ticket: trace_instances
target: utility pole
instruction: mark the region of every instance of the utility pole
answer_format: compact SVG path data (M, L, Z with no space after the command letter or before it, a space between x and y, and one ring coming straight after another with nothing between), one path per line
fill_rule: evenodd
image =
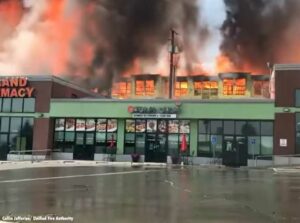
M169 82L169 99L172 99L173 97L174 88L175 78L175 74L174 57L175 52L176 54L175 35L178 34L174 29L171 29L171 41L170 58L170 65Z

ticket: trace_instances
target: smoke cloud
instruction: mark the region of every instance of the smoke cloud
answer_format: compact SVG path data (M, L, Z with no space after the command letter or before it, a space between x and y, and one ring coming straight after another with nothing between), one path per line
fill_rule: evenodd
M227 71L247 71L255 73L267 72L266 62L281 63L296 62L300 61L300 47L297 40L300 35L300 1L296 0L213 0L146 0L11 0L0 0L0 74L5 75L11 75L46 74L64 76L90 88L110 89L113 81L122 76L140 73L158 73L166 76L169 71L169 57L168 53L170 33L171 28L177 30L176 43L180 54L176 55L176 63L178 60L177 75L188 75L209 73L214 75L218 72Z
M227 58L227 62L231 64L228 68L234 70L258 72L267 72L266 62L277 63L299 62L300 56L300 49L297 38L300 33L300 26L299 22L300 16L300 1L294 0L224 0L227 16L221 29L223 41L220 47L222 52L222 56Z
M205 25L199 25L198 16L198 5L196 0L84 0L42 0L36 1L0 0L0 16L7 29L4 33L0 33L0 38L3 42L0 46L0 72L5 75L10 74L51 74L68 76L75 80L80 80L90 87L109 88L114 78L138 66L140 72L163 72L166 68L164 64L168 64L168 45L171 27L179 33L178 44L184 52L182 60L186 70L190 68L192 63L198 60L195 44L200 40L204 41L208 35ZM5 14L9 7L15 14ZM145 69L152 66L152 71ZM163 64L160 60L164 60Z

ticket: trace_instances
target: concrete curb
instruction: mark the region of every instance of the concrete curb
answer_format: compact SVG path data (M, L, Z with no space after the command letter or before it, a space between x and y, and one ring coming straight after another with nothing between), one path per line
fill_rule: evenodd
M294 167L296 168L273 168L273 171L276 173L300 173L300 168L298 167Z
M84 161L62 160L54 160L52 161L48 160L50 161L41 161L37 162L25 161L4 161L0 162L0 171L3 170L21 169L26 168L32 168L53 167L69 167L88 166L106 166L127 167L166 167L169 165L165 163L143 163L121 162L116 162L94 161Z

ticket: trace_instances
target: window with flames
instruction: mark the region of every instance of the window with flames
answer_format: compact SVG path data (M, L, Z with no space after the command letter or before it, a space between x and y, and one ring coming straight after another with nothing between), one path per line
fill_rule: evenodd
M117 82L119 83L115 83L112 90L112 96L118 98L126 98L130 97L131 91L131 83L129 82Z
M210 96L217 96L218 94L218 82L216 81L198 81L194 82L194 95L197 96L209 97Z
M223 94L226 95L245 95L246 91L246 79L244 78L240 78L238 79L224 79L223 82Z
M155 94L155 81L153 80L136 80L135 85L135 92L136 96L154 96Z
M188 82L186 81L177 81L175 87L175 96L178 97L183 96L187 96L188 94Z

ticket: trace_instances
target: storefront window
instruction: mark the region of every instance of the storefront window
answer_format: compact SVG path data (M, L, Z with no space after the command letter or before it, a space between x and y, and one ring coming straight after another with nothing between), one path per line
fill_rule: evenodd
M296 154L300 154L300 113L296 113L296 124L295 122L296 126Z
M94 146L96 153L107 153L116 152L117 144L117 119L99 119L89 118L85 119L81 118L77 119L71 118L59 118L55 120L55 148L60 150L64 152L74 152L74 145L81 146ZM63 136L64 134L64 138L60 138Z
M136 136L136 152L140 154L144 154L145 152L145 146L146 134L142 133L137 133Z
M23 118L19 117L2 117L0 118L1 124L1 132L6 134L1 134L1 135L9 140L5 142L5 146L10 150L32 150L33 128L33 121L34 119L30 117Z
M165 120L158 120L158 131L161 133L166 133L167 131L167 121Z
M35 110L35 98L24 98L24 112L34 112Z
M210 147L210 135L208 134L199 134L198 139L198 156L204 156L202 157L211 156Z
M96 132L96 141L95 152L98 153L105 153L106 147L106 132Z
M54 137L54 148L55 146L54 150L57 152L63 151L64 143L64 132L55 132Z
M67 118L66 121L66 126L65 127L66 131L75 131L75 119L69 118Z
M77 119L76 122L76 131L85 131L85 119Z
M9 130L9 118L7 117L2 117L1 120L1 132L8 132Z
M11 112L11 100L13 99L9 98L3 98L2 107L2 112Z
M199 120L199 124L198 147L198 156L211 157L221 157L224 149L224 145L223 145L225 138L230 138L236 146L242 142L247 144L248 154L248 158L254 158L259 155L271 155L273 152L273 121L240 121L226 120L222 121L218 120ZM299 148L300 146L300 136L299 138ZM300 126L299 131L300 133Z
M261 144L260 137L258 136L249 136L248 139L248 157L254 159L255 156L260 155L261 151L260 153L260 148Z
M170 120L168 124L168 132L171 133L178 133L179 131L179 120Z
M178 134L169 134L168 139L168 147L169 155L171 156L175 156L179 154L179 138Z
M84 133L77 133L76 136L76 145L84 145Z
M136 127L135 125L136 130L135 131L139 133L142 133L146 131L146 120L136 120Z
M211 135L212 134L222 135L223 133L223 125L222 121L211 121L210 123L211 129L210 127L211 131ZM207 122L207 126L209 124L208 120ZM207 131L206 133L208 133Z
M13 98L12 101L12 112L17 112L21 113L23 110L23 99L21 98Z
M269 136L273 135L273 122L261 122L261 135Z
M90 132L94 132L96 127L95 126L95 119L87 119L86 122L86 131Z
M19 133L21 131L22 125L22 119L20 118L11 118L10 131L10 132L15 133Z
M126 133L125 136L125 144L124 153L126 154L130 154L134 153L135 147L135 133Z
M72 152L74 151L74 147L75 143L74 144L75 136L75 132L65 132L65 138L64 147L64 152ZM60 132L63 134L64 132Z
M149 133L153 133L157 131L157 120L147 120L147 132Z
M250 121L248 122L247 123L247 135L254 136L260 135L260 122L254 121Z
M267 136L262 136L261 139L261 154L264 155L269 155L273 154L273 137Z
M247 126L246 121L236 121L235 124L235 135L246 135L247 130Z
M180 131L178 132L188 134L190 133L190 121L188 120L180 120L179 125L179 129Z
M234 125L234 121L224 121L224 135L233 135L234 133L235 128Z
M151 138L151 143L148 144L153 144L153 139L160 145L160 149L167 151L169 155L178 155L180 151L181 145L184 138L186 142L186 154L190 153L189 152L190 134L190 120L174 120L138 119L129 119L125 121L125 144L124 153L127 154L137 153L141 154L145 154L145 150L147 149L147 136Z
M213 157L220 157L222 155L223 141L223 136L221 135L212 135L210 136L211 152Z

